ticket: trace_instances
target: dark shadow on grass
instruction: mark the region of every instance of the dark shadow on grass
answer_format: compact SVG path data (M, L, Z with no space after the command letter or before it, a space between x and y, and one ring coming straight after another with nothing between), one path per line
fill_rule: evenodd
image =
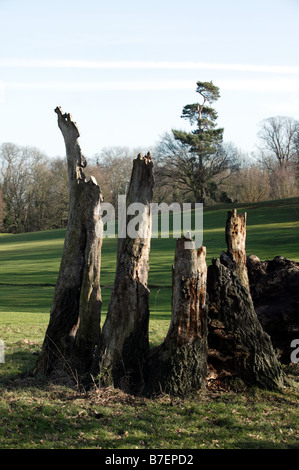
M2 433L6 441L5 445L11 448L41 447L48 448L66 448L71 447L84 449L99 447L105 449L135 448L160 449L181 449L183 444L185 449L219 448L218 442L223 442L223 448L236 449L293 449L298 448L294 442L272 442L268 439L243 437L247 430L243 427L239 429L237 424L230 421L230 428L227 423L209 424L195 415L190 417L187 424L181 410L170 405L154 408L144 402L128 400L122 404L121 412L118 404L113 400L105 405L86 401L76 402L76 396L72 407L71 395L64 392L57 395L51 399L29 405L20 400L11 404L10 411L2 413L3 424ZM242 435L239 439L237 434L238 429ZM187 428L192 420L192 426ZM18 429L18 434L12 430ZM70 406L66 407L67 402Z
M23 379L28 377L33 376L33 372L36 364L39 353L35 351L25 350L20 350L13 353L5 355L5 369L8 371L5 373L1 373L0 378L0 385L13 385L14 381ZM22 385L26 385L25 383Z
M259 439L245 438L247 439L237 440L235 441L233 447L230 448L235 449L245 449L243 450L249 449L253 450L262 449L269 449L267 450L276 449L297 449L298 451L299 446L295 444L290 444L286 442L284 443L275 443L265 439Z

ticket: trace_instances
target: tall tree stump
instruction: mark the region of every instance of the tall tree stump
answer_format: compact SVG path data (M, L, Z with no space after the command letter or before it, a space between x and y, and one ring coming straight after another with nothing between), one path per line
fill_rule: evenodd
M209 378L221 378L227 376L238 376L250 385L257 385L270 389L274 389L283 385L284 378L280 364L276 356L269 336L264 331L256 315L249 288L246 261L245 242L246 234L245 215L238 216L235 210L228 213L226 236L228 250L227 254L223 254L219 259L213 259L212 265L208 267L207 288L209 300L209 333L208 340L209 348L208 352Z
M165 341L159 346L151 351L147 367L147 393L156 393L163 392L175 395L185 395L200 389L204 387L207 370L207 328L206 305L206 288L207 268L205 259L206 251L205 247L200 247L197 251L193 242L194 247L190 249L185 249L185 241L191 241L183 237L177 240L173 270L172 293L172 314L171 323Z
M102 385L112 384L125 390L135 392L143 388L143 365L149 351L148 325L149 321L149 290L147 284L148 279L151 232L151 220L150 205L152 201L154 181L153 172L153 164L149 153L144 157L140 154L133 162L132 174L126 200L126 216L124 220L127 230L134 217L127 212L132 203L141 203L143 207L140 217L142 221L139 227L144 232L140 235L133 236L128 233L122 239L119 232L124 228L119 226L116 271L115 279L107 314L100 338L96 367L99 371L99 380ZM119 213L119 221L123 216Z
M101 190L93 176L88 182L83 172L86 162L78 143L79 131L77 126L69 114L63 114L61 108L57 107L55 111L58 116L58 125L61 131L65 142L68 168L70 201L69 206L68 221L62 257L50 314L50 319L43 344L41 354L36 367L36 373L48 374L58 368L65 368L69 371L84 373L89 369L100 332L101 292L100 285L101 239L96 236L96 226L100 218L99 213L99 206L102 200Z
M242 284L249 290L249 282L246 261L246 227L247 213L237 214L237 210L234 209L228 212L227 217L225 233L227 248L227 252L221 254L221 261L230 268L235 270Z

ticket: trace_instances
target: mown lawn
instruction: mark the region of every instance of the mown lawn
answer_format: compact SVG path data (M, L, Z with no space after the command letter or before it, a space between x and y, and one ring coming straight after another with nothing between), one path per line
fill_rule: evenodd
M31 384L28 379L27 384L20 383L11 388L2 388L0 442L1 448L46 448L61 449L65 448L86 449L226 449L298 449L298 394L286 390L284 394L265 392L256 389L208 393L199 393L194 397L186 399L174 399L168 396L162 396L151 400L131 396L116 390L94 390L85 395L77 392L66 386L57 385Z
M240 383L234 383L229 390L214 389L199 393L189 399L174 399L166 395L152 400L135 398L118 391L95 389L88 393L80 392L67 385L49 384L45 381L37 382L30 377L48 324L50 308L61 257L65 232L61 229L53 231L14 235L0 234L0 338L5 344L5 363L0 365L0 448L105 448L110 449L131 448L155 448L159 449L184 448L299 448L298 416L299 392L295 385L287 388L282 392L268 392L246 387ZM299 198L237 207L239 212L247 211L247 254L256 254L262 259L271 259L278 254L299 261ZM174 254L175 240L153 239L150 257L149 284L151 288L150 303L150 337L151 345L159 344L163 339L169 326L171 307L171 268ZM204 215L204 244L207 248L207 264L225 248L224 230L228 207L205 208ZM105 239L103 243L101 280L103 303L102 323L104 321L114 277L116 253L116 239ZM294 366L285 369L292 379L297 380L298 368Z

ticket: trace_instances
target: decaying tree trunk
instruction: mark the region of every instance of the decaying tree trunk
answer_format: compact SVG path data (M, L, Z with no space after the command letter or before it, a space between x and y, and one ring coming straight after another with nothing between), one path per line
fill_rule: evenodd
M285 364L289 364L292 351L291 342L299 337L299 262L293 261L287 258L277 256L272 260L261 261L257 256L252 255L247 258L247 264L250 283L251 294L257 316L263 328L269 335L281 362Z
M185 249L185 241L191 241L183 237L177 240L173 270L172 293L172 318L168 333L163 343L151 352L148 363L146 376L147 384L146 388L151 393L161 391L175 395L184 395L204 387L207 371L207 334L206 289L207 268L205 259L206 251L205 247Z
M102 238L97 236L96 228L100 221L101 191L94 178L87 181L83 172L86 163L78 143L79 131L69 114L63 114L60 108L56 108L58 124L65 141L68 166L70 199L68 223L60 268L52 305L49 323L35 373L47 374L62 368L79 375L97 375L100 385L113 385L131 393L155 394L162 392L174 395L185 395L203 388L207 378L238 376L247 383L273 389L283 385L284 377L269 336L264 331L258 319L251 296L254 291L256 303L260 302L259 289L263 289L273 301L273 288L272 264L263 265L251 262L250 285L246 263L246 214L238 215L236 210L229 212L226 225L227 250L207 268L205 247L196 248L191 239L183 237L177 239L172 280L172 318L164 343L149 351L149 298L148 279L151 232L151 208L154 181L152 157L139 155L134 161L124 212L118 214L118 239L116 273L105 323L101 333L100 326L101 303L100 268ZM298 265L288 263L283 259L283 269L280 274L285 277L285 268L292 281L292 294L297 304ZM186 248L185 241L193 246Z
M125 219L119 214L118 240L116 274L106 319L100 338L97 360L101 384L112 384L125 390L138 391L143 387L143 365L149 352L148 326L149 322L149 290L147 284L148 279L151 226L150 205L152 201L154 180L153 173L153 164L149 152L146 157L139 156L134 160L131 178L126 200L126 206L127 210L132 203L141 203L139 216L141 221L139 225L141 233L129 233L129 229L133 222L132 215L127 214ZM127 234L120 238L120 231L123 231L123 222L128 230Z
M227 376L238 376L250 385L256 384L266 388L274 389L283 385L283 374L268 334L264 332L256 314L247 282L248 277L245 273L244 255L246 260L244 225L245 217L239 217L234 210L228 217L227 230L226 234L228 249L228 256L233 253L233 263L227 262L227 255L221 259L213 259L212 265L208 269L208 276L207 287L209 299L209 333L208 340L209 348L208 353L209 373L211 378L219 378ZM236 219L239 223L235 223Z
M247 213L241 214L237 214L237 210L235 209L228 212L225 235L227 247L227 253L222 252L220 258L223 264L236 271L241 282L249 290L249 285L248 274L246 264L246 225Z
M99 205L102 199L100 188L93 177L87 182L83 170L86 164L77 140L80 135L76 124L69 114L63 114L60 108L55 108L58 118L58 125L61 131L65 142L68 166L70 202L66 234L62 258L51 309L49 324L46 333L40 357L37 364L36 373L48 374L53 370L63 367L72 368L82 373L88 370L92 361L94 349L100 332L100 320L101 302L100 277L101 239L96 236L96 226L99 220Z

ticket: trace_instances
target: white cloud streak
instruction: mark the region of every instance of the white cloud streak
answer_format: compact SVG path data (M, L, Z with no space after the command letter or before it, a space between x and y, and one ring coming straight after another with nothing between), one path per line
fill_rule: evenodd
M5 89L9 91L10 90L16 91L21 90L32 90L63 91L78 92L111 91L135 91L158 90L166 90L189 89L194 85L194 81L127 81L115 82L111 81L107 82L67 82L69 81L59 82L56 81L48 82L10 82L5 84Z
M118 91L154 91L189 90L195 87L193 80L184 80L178 81L174 80L156 81L152 81L122 81L84 82L54 81L24 82L10 82L2 83L2 90L9 91L52 91L75 92ZM299 93L299 79L289 79L258 80L219 80L217 83L221 90L251 92L274 93Z
M241 72L269 73L280 74L299 74L299 66L267 65L218 63L198 62L187 61L183 62L155 61L95 61L73 60L60 60L38 59L0 59L0 67L5 68L67 68L90 69L148 69L181 70L201 70Z

